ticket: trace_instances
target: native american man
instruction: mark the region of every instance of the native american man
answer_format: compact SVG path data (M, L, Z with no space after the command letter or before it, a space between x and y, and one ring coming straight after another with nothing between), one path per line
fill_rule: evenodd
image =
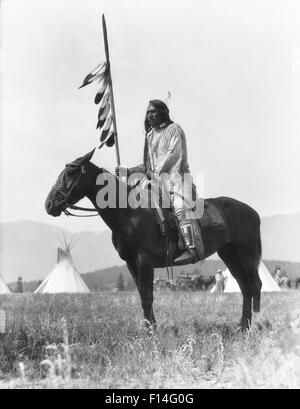
M142 172L146 174L147 178L151 180L154 175L157 179L163 174L168 174L169 178L169 190L173 211L179 223L186 244L186 248L182 255L174 261L176 262L192 262L196 260L195 244L191 222L187 217L187 213L190 209L189 203L192 203L192 178L189 167L187 155L186 137L181 127L170 119L168 106L162 101L158 100L151 100L148 106L144 123L146 135L144 149L144 159L143 164L135 167L128 170L129 174L136 172ZM115 174L119 175L119 169L117 166ZM183 183L183 179L185 182L189 181L190 183Z

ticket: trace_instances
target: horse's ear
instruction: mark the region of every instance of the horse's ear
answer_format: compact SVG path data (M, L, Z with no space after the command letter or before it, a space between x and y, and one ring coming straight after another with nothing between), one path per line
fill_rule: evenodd
M95 151L95 147L91 152L87 153L86 155L81 158L80 163L83 164L91 160L92 157Z

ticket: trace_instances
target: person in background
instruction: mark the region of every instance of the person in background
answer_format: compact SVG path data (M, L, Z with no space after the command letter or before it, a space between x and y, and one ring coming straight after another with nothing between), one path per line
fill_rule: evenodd
M280 266L279 268L278 266L275 272L275 279L277 282L278 283L282 282L281 281L282 275Z
M225 287L224 282L225 278L221 269L219 269L216 274L215 276L216 284L216 292L223 292Z

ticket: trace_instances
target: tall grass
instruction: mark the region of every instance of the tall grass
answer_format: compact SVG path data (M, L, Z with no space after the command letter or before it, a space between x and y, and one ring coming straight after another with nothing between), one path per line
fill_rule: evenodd
M143 331L143 317L137 292L112 294L98 293L79 295L15 294L0 297L1 306L7 313L7 333L0 347L0 387L5 388L203 388L300 388L300 302L299 291L289 291L273 294L262 293L262 312L254 317L251 330L242 335L239 329L242 302L240 294L213 294L201 292L188 293L159 290L155 292L154 309L158 323L158 330L151 338Z

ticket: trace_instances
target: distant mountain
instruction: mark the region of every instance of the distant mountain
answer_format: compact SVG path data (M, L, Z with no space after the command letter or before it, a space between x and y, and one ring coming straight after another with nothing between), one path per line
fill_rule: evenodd
M63 235L64 233L68 242L73 236L74 242L72 253L74 264L80 273L102 269L110 265L120 265L125 263L119 257L111 242L111 234L109 231L97 232L83 232L72 234L54 226L30 221L18 221L20 222L4 223L0 223L0 271L6 282L11 282L16 280L18 276L22 276L24 281L29 281L43 279L54 267L56 263L57 253L57 246L63 246Z
M43 279L53 268L56 262L57 248L63 240L63 230L54 226L31 221L18 221L7 223L0 223L0 271L6 282L16 281L18 277L22 275L23 281L30 281ZM300 261L300 213L292 215L282 215L262 218L261 231L262 235L263 259L272 260L281 260L293 262ZM69 240L74 237L75 242L72 252L74 264L80 273L84 273L102 270L108 267L124 265L124 261L120 259L112 244L110 231L95 232L87 231L74 234L64 232L66 239ZM196 266L201 268L201 263ZM215 256L211 258L216 260Z
M137 290L136 286L125 264L118 266L114 266L86 273L81 275L83 279L91 291L111 291L117 287L120 275L122 276L126 290ZM220 260L207 259L204 263L193 265L189 265L173 268L174 279L182 272L191 274L204 275L206 276L215 275L218 269L225 270L226 268L225 264ZM264 260L264 262L271 274L273 274L277 265L281 267L282 272L287 274L292 283L292 288L295 288L295 280L300 277L300 263L296 262L291 262L276 260ZM37 289L41 282L42 281L33 281L29 282L23 282L23 288L24 292L33 292ZM167 279L167 268L159 268L155 269L154 276L157 278ZM14 292L16 289L16 283L9 283L10 289Z

